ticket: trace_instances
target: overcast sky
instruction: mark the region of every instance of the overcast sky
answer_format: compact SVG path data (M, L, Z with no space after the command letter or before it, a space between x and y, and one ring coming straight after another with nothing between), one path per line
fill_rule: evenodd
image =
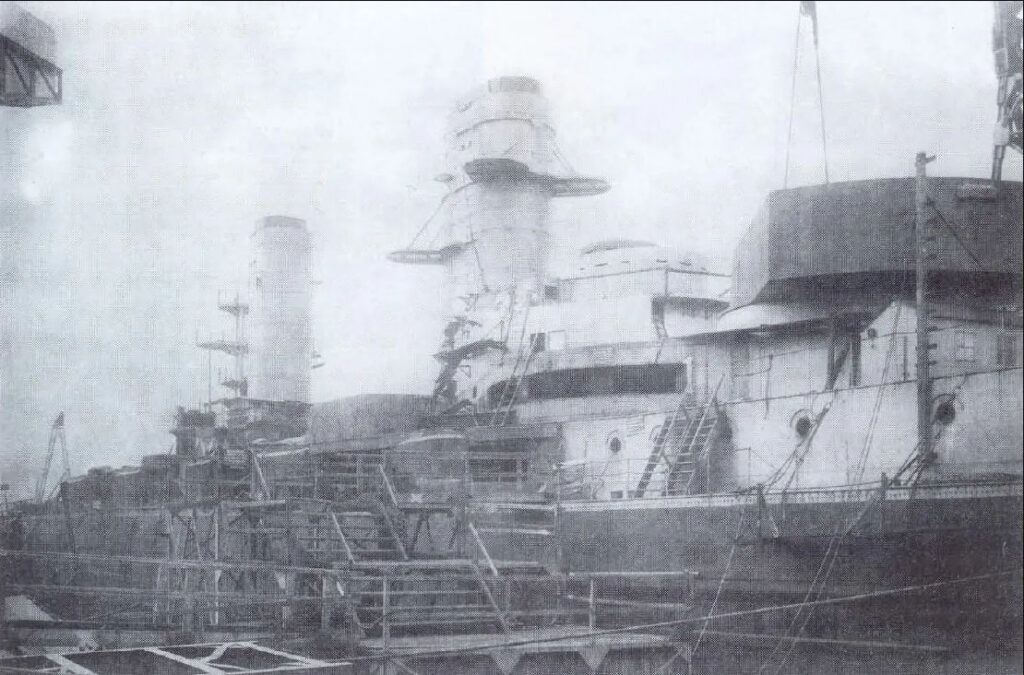
M437 269L388 264L384 254L407 244L444 192L432 178L440 171L445 118L455 99L488 77L519 73L539 78L553 104L561 149L579 172L606 177L614 188L602 197L560 202L551 227L558 242L555 270L566 269L579 246L610 236L638 237L703 252L727 272L733 246L767 192L782 185L798 3L717 4L281 4L27 3L23 5L56 29L65 95L62 107L0 111L0 245L16 267L5 296L10 298L0 460L16 483L39 469L50 421L65 409L73 469L125 464L170 447L169 425L175 404L195 404L207 398L206 359L194 346L196 336L227 334L226 317L215 310L218 291L233 293L243 275L253 222L276 212L308 219L317 246L316 343L327 365L313 373L316 400L367 392L428 392L435 365L430 356L438 340ZM933 174L988 177L995 115L990 3L819 3L821 61L831 178L839 181L909 174L918 149L936 153ZM804 18L797 83L790 185L822 182L822 158L810 23ZM1006 175L1020 177L1020 162L1013 157Z

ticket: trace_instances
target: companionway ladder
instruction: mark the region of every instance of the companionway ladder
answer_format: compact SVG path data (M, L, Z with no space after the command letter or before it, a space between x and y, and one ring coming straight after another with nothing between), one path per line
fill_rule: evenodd
M693 405L692 397L684 396L670 419L656 436L649 458L635 490L634 497L644 497L661 463L665 462L663 473L665 480L663 492L668 495L686 494L692 488L698 462L707 459L718 429L719 417L717 399L717 393L722 380L720 380L712 395L702 406Z

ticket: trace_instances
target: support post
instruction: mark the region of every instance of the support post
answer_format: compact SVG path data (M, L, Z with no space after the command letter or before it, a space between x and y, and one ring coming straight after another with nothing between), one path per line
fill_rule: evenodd
M475 527L471 521L467 520L466 525L474 540L475 544L472 560L476 566L478 558L477 553L481 554L488 567L489 570L493 576L498 577L499 573L496 567Z
M589 594L588 617L588 625L590 632L594 631L596 624L595 597L595 583L592 576L589 581Z
M0 567L0 644L7 645L9 637L7 613L6 609L7 587L7 579L8 575L14 576L10 571L14 564L12 559L8 558L4 555L0 553L0 562L4 563ZM7 540L0 540L0 544L5 548L11 545Z
M554 523L557 567L559 572L565 572L564 557L564 552L562 542L562 508L561 504L562 484L562 457L559 455L556 467L556 478L555 497L556 499L554 517Z
M915 160L916 178L915 182L916 288L916 306L917 314L916 331L917 353L917 407L918 453L922 465L930 463L934 458L931 412L933 393L933 384L930 375L931 356L930 325L931 320L928 303L928 259L932 254L928 245L933 239L929 231L927 211L929 204L926 165L936 158L920 151Z
M213 598L214 610L211 619L211 623L215 626L219 626L220 622L221 609L220 598L220 582L222 574L222 569L218 566L212 570L214 600ZM217 505L213 513L214 539L214 561L219 563L221 556L221 539L220 535L221 527L222 510L220 501L218 496Z
M320 617L321 630L327 631L330 626L330 606L328 601L329 593L328 580L326 575L321 575L320 579L321 585L321 619Z
M382 578L382 648L382 673L388 673L389 669L390 627L390 618L389 620L390 609L389 580L386 574Z
M76 544L74 528L71 515L67 481L61 481L60 488L60 498L68 542L69 549L72 554L76 554Z

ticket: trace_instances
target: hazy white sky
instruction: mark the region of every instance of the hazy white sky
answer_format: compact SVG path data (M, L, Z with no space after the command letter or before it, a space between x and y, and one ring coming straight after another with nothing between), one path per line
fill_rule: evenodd
M0 230L4 255L16 261L11 307L10 351L2 404L2 454L8 475L36 473L52 417L65 409L74 469L96 464L120 465L168 448L172 406L206 400L206 358L193 347L197 335L226 333L229 324L214 310L218 290L232 292L242 278L253 221L278 212L308 219L317 244L316 342L327 364L313 375L317 400L364 392L430 390L437 333L437 270L388 264L384 254L407 244L444 192L432 179L441 165L445 116L457 97L489 76L526 73L541 80L554 107L561 149L578 171L608 178L614 189L601 197L560 203L552 226L559 243L556 267L565 269L579 245L612 235L645 238L710 254L727 271L732 247L768 190L781 187L798 3L672 4L304 4L23 3L55 28L66 90L63 106L31 110L0 109ZM933 174L988 177L995 112L990 3L819 3L821 59L832 180L908 175L918 149L938 154ZM821 155L809 23L804 19L790 184L821 183ZM1020 177L1020 162L1012 159L1006 175Z

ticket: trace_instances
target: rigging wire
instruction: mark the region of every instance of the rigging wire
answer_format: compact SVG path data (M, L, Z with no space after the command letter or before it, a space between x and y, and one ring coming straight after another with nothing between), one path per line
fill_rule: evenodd
M874 506L884 499L887 482L884 477L880 488L848 526L844 530L840 521L827 550L803 602L799 605L786 635L782 636L776 646L762 664L758 672L763 672L767 667L778 650L787 640L790 642L775 671L775 675L779 674L796 645L798 636L804 631L812 616L818 601L830 577L839 553L839 549L846 537L855 529ZM805 609L807 610L799 629L793 630ZM824 568L824 576L820 575Z
M445 205L449 196L454 193L450 192L440 199L436 208L426 220L417 232L406 248L407 250L412 248L416 242L436 216L437 216Z
M823 154L823 167L826 186L830 181L829 176L827 143L825 117L822 88L823 89L820 64L820 52L818 46L817 21L814 17L814 34L816 73L818 96L822 146Z
M818 599L832 573L838 555L839 547L848 534L855 528L884 493L886 486L884 479L879 491L841 535L842 525L840 521L804 599L805 604L813 598ZM858 481L862 479L878 419L884 388L893 354L902 306L897 304L893 322L892 335L884 364L881 381L871 415L863 449L857 463ZM795 629L803 611L802 605L794 616L786 635L780 639L762 664L758 672L763 673L786 640L791 640L775 671L776 675L782 671L783 666L797 644L797 636L804 631L812 616L813 609L807 612L798 630Z
M807 603L794 603L727 612L713 616L714 620L752 616L793 609L803 606L824 606L841 604L930 590L1008 576L1019 576L1024 569L1019 568L965 577L846 596L828 598ZM475 653L491 650L548 643L566 640L564 634L559 636L500 642L472 646L422 650L418 652L403 652L403 657L451 655ZM707 621L708 616L698 616L646 624L637 624L620 628L614 628L591 631L579 634L585 637L626 634L663 628L675 627ZM350 662L380 660L381 656L362 656L346 659Z
M838 543L839 535L842 530L842 524L840 520L837 524L836 530L831 538L825 555L822 559L809 587L802 603L797 607L797 611L794 615L786 632L778 641L758 670L759 675L765 671L786 640L797 635L795 628L805 607L812 601L812 596L820 595L820 589L824 586L824 582L831 571L832 564L834 560L834 552L838 550ZM828 568L825 579L822 579L822 573L826 568L826 564ZM819 580L822 580L822 586L816 590ZM785 660L787 653L779 665L780 669Z
M823 157L823 165L824 177L826 186L830 183L825 116L823 98L823 86L821 74L819 42L818 37L818 26L815 2L801 2L798 9L794 45L794 55L791 78L791 91L784 174L783 189L788 188L788 181L791 151L797 75L799 66L800 39L801 33L802 17L806 14L810 17L812 25L815 59L815 70L818 99L819 116Z
M726 564L719 582L713 602L691 651L691 656L696 653L706 632L708 625L713 617L726 579L731 568L731 566L742 529L743 522L746 515L746 507L741 512L737 526L737 530Z
M552 150L553 154L570 174L575 175L576 171L561 151L556 141L552 140Z
M802 13L798 11L795 34L794 59L792 70L791 85L791 91L789 117L785 162L783 189L788 188L788 179L790 159L792 133L795 104L795 93L800 41L800 30Z
M758 615L794 609L804 606L827 606L900 595L942 588L1009 576L1018 577L1024 569L1016 568L963 577L831 598L804 603L793 603L727 612L710 617L716 620ZM403 653L404 657L476 653L488 650L564 641L566 636L559 636L500 642L464 647L433 649ZM707 615L646 624L637 624L624 627L591 631L581 634L589 637L593 636L625 634L698 623L709 619ZM16 557L27 557L32 558L45 556L61 558L110 559L106 556L86 554L71 554L53 551L34 553L21 550L0 549L0 553ZM337 574L338 570L315 568L280 567L280 569L304 570L314 573ZM345 662L381 660L378 656L361 656L349 658ZM140 558L146 562L168 562L163 559ZM188 561L173 561L181 564Z
M964 250L975 264L980 268L983 268L982 263L969 246L963 241L958 232L954 227L944 216L931 199L929 199L928 204L934 212L940 221Z
M832 573L841 543L866 515L879 498L884 498L884 493L887 486L883 476L882 486L849 527L840 535L842 528L842 521L837 522L837 527L819 567L804 599L804 605L813 598L818 599ZM896 307L894 314L892 333L875 402L872 411L864 446L857 464L857 481L862 480L881 406L882 396L894 352L902 307L901 301ZM779 640L759 669L759 673L764 672L787 639L791 641L774 672L778 675L797 644L797 637L804 631L812 616L813 609L808 611L798 630L794 631L803 611L803 605L795 614L786 635ZM903 297L907 279L904 275L900 296ZM825 574L819 577L824 568Z
M896 304L896 310L894 314L892 333L881 376L875 401L870 418L863 448L856 467L858 481L862 480L866 465L867 458L874 436L874 432L876 428L885 386L887 382L888 374L895 350L896 340L902 307L902 300ZM903 294L901 290L901 299Z

